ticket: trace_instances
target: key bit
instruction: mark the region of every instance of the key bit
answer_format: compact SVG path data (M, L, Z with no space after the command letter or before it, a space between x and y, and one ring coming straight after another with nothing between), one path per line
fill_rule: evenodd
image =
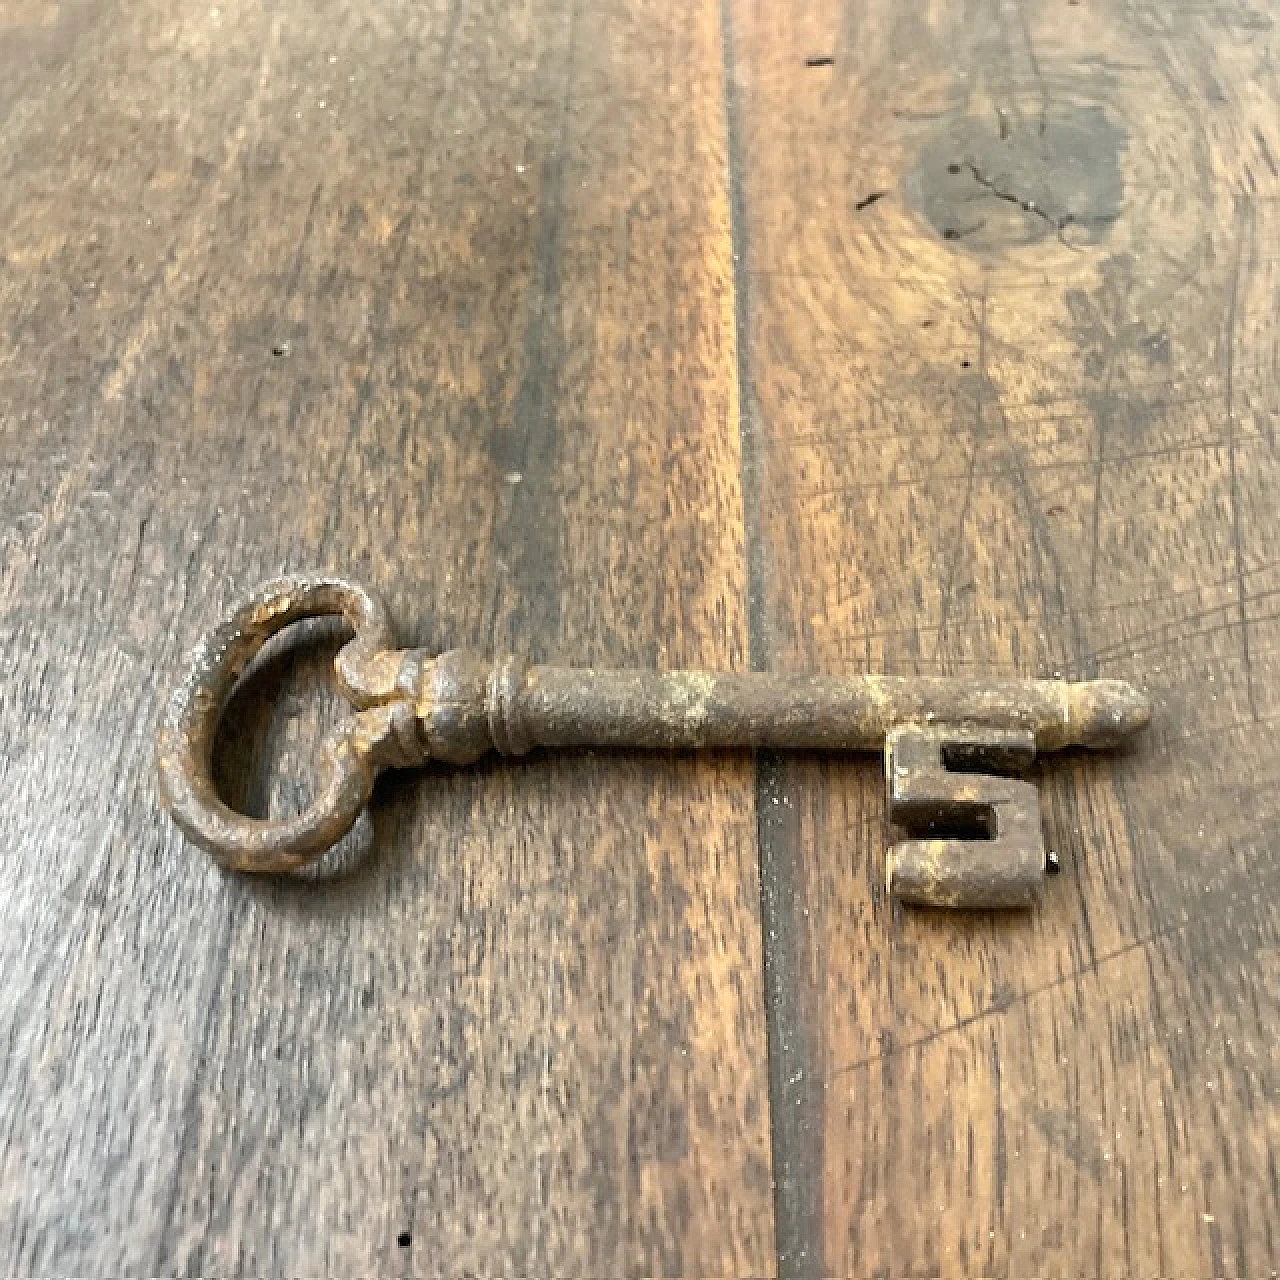
M904 901L963 907L1028 905L1039 891L1046 865L1035 787L1007 776L1028 766L1037 752L1072 746L1115 747L1150 722L1150 702L1123 681L979 680L678 671L592 670L527 665L510 657L491 664L461 649L438 654L396 647L384 604L363 586L335 575L294 575L269 582L245 598L196 646L188 671L169 702L159 735L158 763L162 797L179 828L227 869L256 872L293 872L318 858L349 830L369 800L378 771L436 760L465 766L492 750L512 757L537 747L580 746L665 749L745 747L885 751L890 817L918 837L889 850L889 887ZM317 797L306 811L283 819L255 819L231 810L218 794L211 773L212 748L223 709L240 676L270 637L303 617L342 615L355 632L334 661L340 687L357 711L328 735L320 750Z
M1021 773L1033 762L1036 751L1035 735L1026 729L967 729L948 727L899 726L889 732L885 744L889 819L913 835L928 837L896 843L887 853L887 886L892 895L908 903L956 908L1030 907L1039 895L1049 868L1039 818L1038 793L1033 785L1010 775Z

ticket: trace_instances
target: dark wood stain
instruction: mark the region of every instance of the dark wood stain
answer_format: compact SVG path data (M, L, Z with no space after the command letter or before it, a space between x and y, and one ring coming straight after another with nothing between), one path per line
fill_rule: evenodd
M934 134L923 142L918 160L906 181L907 194L924 218L945 238L962 239L966 250L1001 253L1012 247L1036 243L1048 236L1061 237L1076 248L1101 242L1119 216L1124 202L1122 158L1128 141L1124 132L1101 105L1070 103L1011 128L1003 119L967 116L942 121ZM970 228L962 234L945 235L959 226Z

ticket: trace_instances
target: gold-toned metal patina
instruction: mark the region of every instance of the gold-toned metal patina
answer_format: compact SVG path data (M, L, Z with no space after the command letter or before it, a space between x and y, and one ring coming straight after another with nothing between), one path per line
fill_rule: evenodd
M1046 868L1034 787L1000 776L1026 768L1036 753L1071 746L1113 748L1150 722L1147 697L1123 681L1001 681L680 671L586 670L526 665L510 658L491 664L461 649L438 654L396 647L385 607L366 587L337 576L299 575L280 578L255 590L201 641L166 713L157 748L162 795L178 826L226 868L256 872L293 872L316 859L347 833L368 801L378 771L436 760L464 766L490 751L516 756L537 747L588 745L624 748L743 747L886 751L890 816L914 833L934 837L896 845L889 853L889 886L904 900L963 907L1024 905L1034 898ZM302 618L341 614L356 633L335 659L338 682L357 712L324 740L316 800L304 813L267 821L236 813L218 796L211 774L212 749L221 713L238 679L269 637Z

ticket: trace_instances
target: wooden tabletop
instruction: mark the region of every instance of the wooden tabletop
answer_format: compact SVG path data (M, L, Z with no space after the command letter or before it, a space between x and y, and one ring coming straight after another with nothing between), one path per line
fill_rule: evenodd
M612 0L15 1L0 11L0 1258L5 1273L1274 1274L1280 1254L1280 610L1280 206L1279 11L1242 0L990 0L969 4ZM280 570L344 570L382 590L404 641L547 661L790 671L1118 676L1152 691L1157 722L1131 752L1060 757L1039 767L1046 836L1064 868L1035 912L963 917L895 909L883 898L884 782L874 759L576 752L391 776L324 879L260 880L219 873L158 810L153 732L186 650L240 592ZM314 625L250 681L217 754L223 791L248 813L284 812L305 800L316 743L341 706L327 673L340 633Z

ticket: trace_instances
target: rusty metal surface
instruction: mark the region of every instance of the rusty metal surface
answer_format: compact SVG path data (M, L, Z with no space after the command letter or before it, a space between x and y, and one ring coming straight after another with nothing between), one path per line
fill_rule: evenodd
M919 838L892 845L886 856L888 892L906 903L954 908L1000 908L1033 906L1042 889L1048 869L1035 786L1010 775L1023 772L1035 760L1035 736L1025 729L959 728L909 725L889 732L884 749L889 820Z
M1021 904L1034 898L1032 873L1013 852L1039 841L1039 877L1045 868L1034 789L1030 784L950 771L943 753L966 754L989 772L1062 746L1112 747L1144 727L1151 717L1146 696L1125 682L1003 681L572 669L527 666L509 658L493 664L459 649L434 656L420 649L397 649L383 604L363 586L335 575L295 575L271 581L250 594L198 644L159 733L158 764L163 800L180 828L226 868L262 872L293 871L311 862L346 834L367 802L378 771L437 760L464 766L490 751L516 756L539 746L594 745L628 748L751 747L878 751L887 742L891 814L915 832L948 816L972 827L977 811L991 815L993 839L912 842L896 850L890 879L903 899L961 906ZM270 636L304 617L342 615L356 633L335 659L338 683L357 712L328 736L321 749L318 797L305 812L286 819L261 820L234 812L218 795L210 772L220 714L239 678Z
M412 716L411 704L395 697L387 672L392 633L383 604L358 585L338 577L288 577L264 584L238 604L224 621L206 634L193 653L187 673L170 700L158 740L157 758L162 795L171 813L189 838L230 869L273 872L297 870L327 850L349 830L368 800L377 771L388 764L415 763L418 757L397 754L401 731ZM264 821L234 812L218 796L211 774L212 750L222 710L239 678L270 637L299 619L324 615L343 615L356 633L342 651L336 668L343 691L357 708L357 714L327 737L320 750L317 799L306 811L288 819Z

